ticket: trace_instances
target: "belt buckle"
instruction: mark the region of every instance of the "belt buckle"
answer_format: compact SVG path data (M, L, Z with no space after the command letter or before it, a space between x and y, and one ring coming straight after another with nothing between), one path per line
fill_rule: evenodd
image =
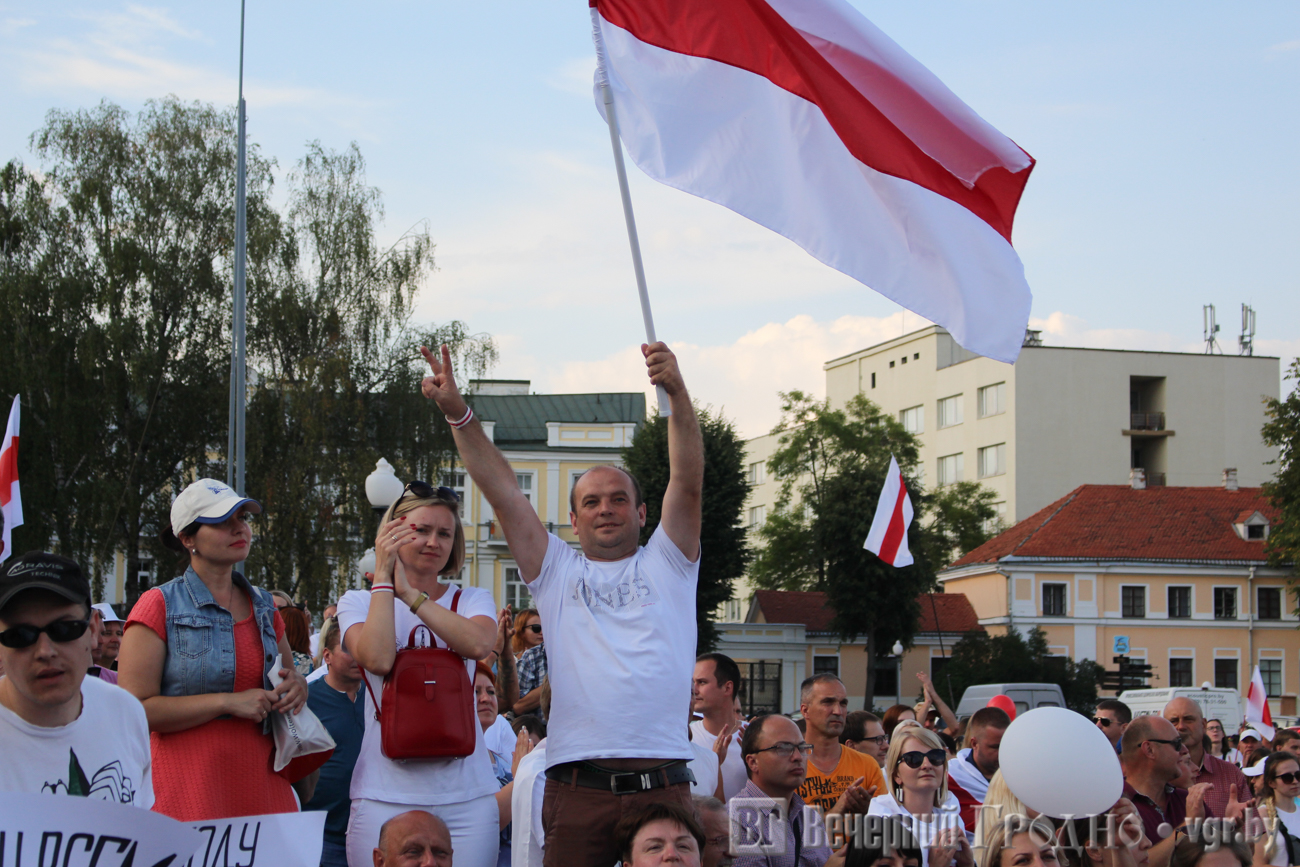
M650 773L626 773L610 775L610 787L613 794L617 795L632 794L650 789L652 785ZM620 781L632 781L629 787L622 786Z

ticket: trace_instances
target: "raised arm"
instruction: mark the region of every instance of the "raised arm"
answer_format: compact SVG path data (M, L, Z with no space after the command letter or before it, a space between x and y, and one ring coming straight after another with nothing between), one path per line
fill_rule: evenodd
M671 413L668 419L668 437L670 476L661 510L661 525L668 536L689 560L696 561L700 552L701 510L704 464L702 437L697 418L678 366L676 357L662 341L642 347L651 381L654 385L662 385L669 397Z
M462 463L469 474L488 500L505 533L507 542L525 583L538 577L549 543L547 533L531 504L519 489L514 471L498 448L488 439L476 417L460 428L453 427L453 434ZM441 346L441 360L427 347L420 348L431 369L431 375L424 378L421 389L424 396L435 401L442 412L452 422L466 417L469 407L456 386L448 346Z

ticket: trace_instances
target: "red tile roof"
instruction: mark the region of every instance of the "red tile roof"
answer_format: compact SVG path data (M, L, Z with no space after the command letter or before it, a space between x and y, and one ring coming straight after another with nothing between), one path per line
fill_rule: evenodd
M835 612L827 602L825 593L816 591L780 591L760 590L755 593L756 602L767 623L797 623L805 625L807 633L830 632L830 624ZM982 629L972 605L963 593L932 593L920 595L921 616L917 628L917 633L934 633L940 631L940 625L944 633L964 634L969 631Z
M1105 560L1140 561L1265 561L1262 541L1246 541L1236 534L1233 524L1259 511L1272 523L1278 515L1258 488L1241 488L1232 492L1221 487L1151 487L1138 491L1127 485L1083 485L956 561L949 569L981 563L992 563L1008 556L1090 561Z

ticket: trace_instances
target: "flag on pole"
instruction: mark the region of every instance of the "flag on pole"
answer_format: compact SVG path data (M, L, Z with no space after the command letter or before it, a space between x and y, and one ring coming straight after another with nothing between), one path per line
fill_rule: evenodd
M882 491L864 548L874 553L884 561L896 567L910 566L914 561L909 549L907 533L914 515L912 504L902 474L895 458L892 454L887 479Z
M1275 733L1267 701L1267 697L1259 666L1256 664L1246 698L1246 706L1245 719L1271 741Z
M792 240L816 258L943 327L967 350L1009 363L1019 356L1032 298L1011 239L1013 218L1035 160L955 96L943 83L844 0L590 0L598 60L596 102L605 113L599 83L606 77L613 92L622 141L635 164L657 181L720 204Z
M0 447L0 515L3 519L3 530L0 539L0 561L13 556L11 537L12 529L23 524L23 515L19 485L17 460L19 437L20 407L20 396L16 395L13 401L5 435Z

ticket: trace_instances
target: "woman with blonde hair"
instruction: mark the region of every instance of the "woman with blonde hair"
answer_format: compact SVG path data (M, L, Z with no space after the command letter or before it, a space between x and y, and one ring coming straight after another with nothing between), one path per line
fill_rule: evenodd
M981 807L976 809L976 824L974 836L974 849L979 850L985 848L994 828L1001 827L1006 816L1022 816L1032 819L1038 817L1039 813L1029 808L1011 791L999 769L990 781L986 795Z
M439 577L458 575L465 560L464 532L459 517L459 498L452 489L412 481L385 514L375 541L376 563L372 591L349 591L338 603L337 617L345 646L362 668L369 687L363 740L351 782L352 805L347 837L348 860L351 867L369 867L382 825L390 818L412 810L423 810L440 817L449 828L458 866L487 867L496 863L499 844L498 785L481 729L476 725L474 752L461 758L392 760L381 752L381 725L375 718L374 697L383 691L383 681L413 631L429 633L429 641L463 656L471 684L477 661L493 652L498 630L495 603L489 591L473 587L458 588Z
M896 727L886 759L884 777L888 792L871 799L868 815L899 816L918 841L923 855L923 867L974 867L973 854L962 825L956 796L947 790L947 754L942 741L935 733L915 724Z

